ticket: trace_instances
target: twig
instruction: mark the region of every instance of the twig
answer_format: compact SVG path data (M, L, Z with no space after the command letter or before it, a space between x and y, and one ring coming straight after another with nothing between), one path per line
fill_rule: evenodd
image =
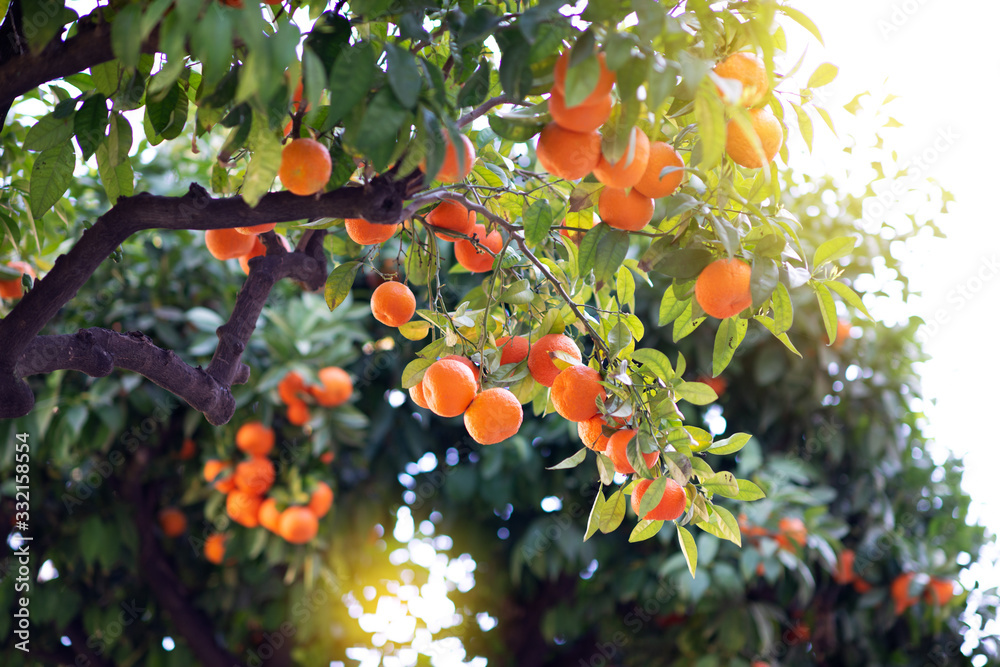
M465 126L486 113L494 107L513 102L506 94L502 94L486 101L459 119L456 125L460 128Z

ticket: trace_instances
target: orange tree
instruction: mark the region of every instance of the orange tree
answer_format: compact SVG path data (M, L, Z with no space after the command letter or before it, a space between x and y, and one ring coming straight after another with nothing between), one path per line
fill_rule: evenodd
M124 508L97 504L65 539L81 541L80 577L92 595L108 582L87 569L113 570L123 552L137 555L142 580L156 598L154 619L183 638L183 652L207 664L254 663L241 649L263 645L259 633L281 626L281 611L251 621L248 600L213 598L176 568L158 540L179 528L152 520L163 504L163 486L142 484L147 475L163 481L172 442L202 465L184 471L206 519L189 540L198 556L215 564L241 563L239 581L266 582L279 564L297 602L315 600L329 546L323 524L372 525L371 516L338 517L324 473L339 443L356 443L360 459L386 436L372 397L352 409L341 371L365 335L357 317L366 296L377 322L397 330L365 343L364 351L403 350L407 356L392 384L442 418L463 415L467 432L481 444L494 444L529 426L523 410L601 424L590 510L581 539L618 529L631 496L640 516L677 516L671 539L661 518L636 522L628 540L677 539L676 557L695 575L700 532L741 545L738 516L720 500L759 501L765 491L725 466L752 438L741 431L722 439L690 422L690 407L713 403L719 392L688 372L688 357L661 351L659 328L671 324L674 342L703 331L718 318L704 379L722 374L752 332L773 337L792 355L793 303L836 341L838 299L866 315L860 297L839 277L857 239L850 233L805 242L800 211L784 206L778 161L790 162L786 134L811 142L813 119L830 119L808 100L837 70L824 64L800 88L775 61L785 50L785 26L819 35L809 19L792 7L762 2L726 7L686 4L595 2L578 12L559 2L252 4L159 0L99 7L84 17L58 3L11 1L0 29L0 105L7 111L3 133L4 318L0 322L0 418L16 420L5 443L10 452L61 461L54 476L115 480L97 491L129 501ZM163 654L143 631L116 645L102 607L59 602L49 591L46 612L67 632L50 654L60 661L116 662ZM149 315L133 319L110 288L89 304L74 298L98 272L110 272ZM201 267L201 252L239 261L247 276L237 294L211 293L225 266ZM176 397L137 427L125 428L121 412L97 407L119 393L135 411L154 411L153 397ZM84 500L64 494L39 514L52 526ZM111 452L84 471L71 462L88 450L80 432ZM777 544L802 545L804 530L786 521ZM215 426L211 456L184 441ZM132 538L108 528L132 509L138 530ZM294 456L275 444L305 434L307 455ZM228 642L219 642L207 617L224 609ZM553 468L576 468L590 453L582 447ZM152 383L110 382L117 369L134 372ZM163 285L128 284L142 266ZM254 346L260 337L285 365L269 363ZM75 324L77 333L41 333L56 321ZM311 317L320 289L331 315ZM359 567L369 555L351 554L341 567ZM641 308L652 289L656 316ZM265 586L255 595L281 598Z

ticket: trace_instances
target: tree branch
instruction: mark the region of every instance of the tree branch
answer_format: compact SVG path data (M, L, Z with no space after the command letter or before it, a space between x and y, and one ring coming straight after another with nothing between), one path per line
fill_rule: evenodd
M512 101L506 94L502 94L486 101L459 119L456 125L460 128L465 126L486 113L493 108L500 105L508 103Z

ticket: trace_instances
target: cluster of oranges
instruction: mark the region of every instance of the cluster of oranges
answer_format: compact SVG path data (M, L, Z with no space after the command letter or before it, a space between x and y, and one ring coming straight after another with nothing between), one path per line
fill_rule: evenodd
M214 258L221 260L237 259L244 272L249 275L249 261L254 258L266 254L266 248L259 237L260 234L271 231L275 228L276 223L268 223L245 227L209 230L205 234L205 245ZM291 247L286 238L281 235L278 235L279 242L290 252Z
M764 63L756 55L745 52L737 52L729 56L714 68L714 73L720 77L739 81L742 87L739 103L748 109L749 123L755 136L751 137L737 120L730 120L727 125L726 152L735 163L748 168L759 168L771 162L780 149L783 142L783 130L780 122L767 107L762 106L770 92L769 81Z
M890 585L890 594L894 602L895 614L900 615L907 609L917 603L920 595L927 603L939 606L944 606L954 597L954 586L951 580L933 577L929 577L921 592L913 589L919 588L916 573L912 572L903 572L896 577Z
M306 424L311 418L308 400L312 400L321 407L335 407L343 404L349 400L353 392L353 382L349 374L341 367L331 366L320 369L317 375L321 385L307 384L301 374L294 371L289 371L278 384L277 389L280 399L287 407L287 417L289 422L298 426Z
M17 299L23 296L22 276L26 273L34 279L36 276L34 269L28 264L22 261L15 261L7 263L6 267L19 273L18 277L7 280L0 280L0 299Z

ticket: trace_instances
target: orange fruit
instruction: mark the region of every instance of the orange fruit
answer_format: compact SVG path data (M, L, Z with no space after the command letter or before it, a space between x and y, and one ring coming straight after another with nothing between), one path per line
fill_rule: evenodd
M718 397L722 396L728 386L728 382L725 378L719 377L699 376L696 381L700 382L707 385L713 389Z
M424 397L429 409L436 414L443 417L454 417L463 413L475 397L477 388L474 374L465 364L452 359L443 359L435 362L427 369L422 380Z
M650 142L647 166L639 180L634 186L641 194L654 199L668 196L674 193L682 182L684 162L679 153L668 143L661 141ZM665 167L675 167L679 169L668 172L661 177L660 175Z
M780 122L768 108L749 109L750 123L763 151L765 160L758 154L754 139L746 135L741 127L734 120L730 120L727 125L726 152L732 160L743 167L752 168L759 168L772 161L780 149L783 141L783 130Z
M431 225L460 235L471 235L476 224L476 216L475 212L470 211L461 204L453 200L444 200L426 215L426 221ZM436 236L446 241L457 241L456 237L452 235L435 231Z
M227 497L226 504L226 510L229 517L236 522L248 528L254 528L259 525L258 518L259 511L262 500L262 496L237 489L230 492Z
M496 444L516 434L523 420L522 408L516 396L505 388L490 388L476 395L465 411L464 421L467 432L476 442L482 445Z
M278 384L277 388L280 399L287 405L301 401L300 394L306 391L306 386L304 380L300 374L294 371L289 371Z
M527 357L529 348L529 344L527 338L523 336L501 336L496 339L497 346L501 351L500 364L503 365L515 363L519 363Z
M19 261L12 261L5 265L9 268L19 272L18 278L7 280L0 280L0 298L6 298L10 299L19 298L23 296L22 276L27 273L34 279L36 275L34 270L30 265L25 262Z
M842 319L838 319L837 325L836 336L832 346L835 350L841 349L849 337L852 327L851 323L849 321ZM824 334L823 338L828 344L828 337Z
M606 420L599 414L588 419L577 422L577 431L580 438L585 446L595 451L604 452L606 448L609 437L603 434L603 427L607 425Z
M328 465L333 462L334 458L333 452L328 451L321 454L319 458L320 462Z
M448 134L444 131L445 153L442 164L436 176L431 179L446 183L453 183L464 180L472 170L476 157L475 148L471 140L464 134L460 135L463 147L464 164L460 165L457 151ZM421 168L426 170L426 161L421 161Z
M752 663L751 667L771 667L770 663L762 661L756 661ZM762 575L762 572L758 573Z
M227 536L221 533L217 533L209 536L206 540L203 549L206 560L215 564L221 564L225 554Z
M228 476L220 479L213 484L214 488L221 493L227 494L235 489L235 481L233 475Z
M551 396L553 404L557 413L569 421L580 422L587 420L598 414L597 400L603 401L606 397L605 388L599 383L603 378L599 372L588 366L576 365L564 369L556 376L551 387Z
M212 482L216 480L221 472L229 467L229 463L214 459L210 459L205 462L203 469L203 477L206 482Z
M349 374L340 367L332 366L321 369L317 374L323 388L311 387L309 391L322 407L336 407L349 400L353 392L353 383Z
M860 594L864 594L868 592L872 589L872 585L868 582L864 580L859 577L853 581L853 586L856 592Z
M301 400L296 400L295 402L288 404L287 414L287 418L290 423L297 426L304 426L310 419L310 412L307 404Z
M806 544L808 532L804 523L801 519L792 517L784 517L779 521L778 528L780 533L788 540L797 543L800 547Z
M387 326L398 327L410 320L415 312L416 299L410 288L399 282L390 281L381 284L372 293L370 304L372 313L376 320Z
M593 91L583 100L582 104L587 105L596 103L604 96L609 94L616 80L616 74L607 68L605 54L602 52L597 54L600 71L599 79ZM552 92L565 93L565 81L570 59L570 51L565 51L557 60L553 71L554 77Z
M242 234L234 229L213 229L205 232L205 244L211 255L217 259L222 260L235 259L247 254L253 249L256 236Z
M276 227L276 223L263 223L257 225L242 227L236 227L235 230L246 235L257 235L271 231Z
M562 369L555 366L549 352L560 352L567 355L578 363L582 362L582 355L574 340L562 334L548 334L537 341L532 345L528 355L528 369L535 381L547 387L551 387L556 378Z
M452 354L444 357L441 359L446 359L458 361L471 370L478 383L480 373L478 367L468 358L463 356Z
M723 78L734 79L742 83L742 91L739 102L742 106L749 107L757 106L764 100L769 91L769 82L764 62L754 54L747 52L738 52L730 55L714 67L713 72Z
M249 460L237 464L234 476L234 482L238 490L257 495L263 495L271 488L275 480L275 469L273 464L268 458L254 457Z
M332 506L334 498L333 492L329 485L324 482L318 482L310 497L308 507L318 519L326 515Z
M684 513L687 499L684 489L673 479L667 478L663 494L659 503L643 516L639 517L643 520L652 520L673 521ZM654 480L642 479L633 488L631 495L631 507L638 516L642 498Z
M252 456L265 456L272 450L275 440L274 430L258 421L251 421L242 425L236 435L236 446L245 453Z
M618 431L609 438L605 453L610 457L614 465L616 472L624 474L632 474L636 472L634 468L627 458L627 448L628 444L636 434L636 430L632 429L623 429ZM648 467L653 466L657 460L659 455L657 451L650 453L643 453L642 455Z
M910 595L910 584L915 575L911 572L906 572L897 576L890 585L890 594L895 603L895 612L897 615L901 614L909 607L917 603L917 598Z
M277 534L281 512L277 508L275 499L271 498L267 498L262 501L258 513L258 521L259 525L272 532Z
M587 133L596 130L604 124L610 116L613 104L613 96L608 94L601 97L591 104L582 104L572 107L566 108L563 92L553 90L548 100L548 107L553 120L562 128L576 132Z
M332 172L332 163L329 151L323 144L311 138L298 138L288 143L283 149L278 174L281 183L288 190L297 195L306 196L321 192L329 180Z
M245 274L249 275L249 260L266 254L266 248L262 241L257 236L253 236L253 244L250 251L242 256L238 257L238 261L241 268Z
M181 460L190 460L196 455L197 451L196 443L190 438L184 438L181 448L178 454L178 458Z
M697 302L708 315L721 319L736 315L753 304L750 288L751 266L735 258L716 260L703 269L696 282L695 295Z
M927 601L937 605L942 606L948 603L954 595L954 587L952 581L938 578L932 577L929 582L924 592L924 596Z
M833 578L835 582L841 585L846 585L851 583L856 579L856 575L854 571L855 553L852 549L844 549L838 556L836 568L833 574Z
M627 231L640 231L651 221L654 211L654 201L640 192L634 187L628 191L618 188L606 187L601 190L598 199L598 212L603 222L614 228Z
M279 535L291 544L303 544L314 538L318 531L318 520L316 516L308 507L288 507L282 512L279 522Z
M492 254L486 252L466 238L455 241L454 250L455 258L457 262L472 273L486 272L492 269L495 257L501 250L503 246L503 240L499 232L495 230L488 233L484 225L476 224L469 236L475 236L479 245L488 249Z
M422 381L415 385L409 388L409 394L412 400L421 408L428 409L428 405L424 393L423 385Z
M632 129L634 149L631 160L628 159L630 151L626 150L618 161L612 164L602 154L597 166L592 169L598 181L608 186L621 189L633 187L643 176L647 168L650 152L650 143L646 134L640 128L636 127Z
M601 159L601 135L595 131L586 133L574 132L563 128L554 122L550 122L539 135L536 150L536 155L540 166L546 171L561 179L574 180L582 178L594 170Z
M187 524L186 517L183 512L176 508L175 507L165 508L158 513L158 522L165 535L172 538L181 535L186 530Z
M360 245L374 245L383 243L392 237L398 230L400 226L399 224L390 225L386 224L374 224L359 218L347 218L345 221L345 228L349 237L356 243Z

